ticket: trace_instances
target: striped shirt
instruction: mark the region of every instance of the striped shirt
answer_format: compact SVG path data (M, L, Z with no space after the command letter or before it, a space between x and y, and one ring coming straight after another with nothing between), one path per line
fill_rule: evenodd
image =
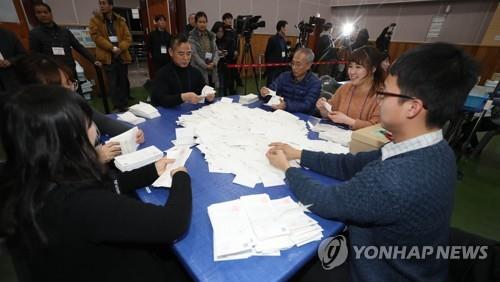
M432 132L398 143L391 142L382 147L381 151L382 153L382 161L383 161L394 156L412 151L431 146L436 144L443 140L443 134L441 129L436 131Z

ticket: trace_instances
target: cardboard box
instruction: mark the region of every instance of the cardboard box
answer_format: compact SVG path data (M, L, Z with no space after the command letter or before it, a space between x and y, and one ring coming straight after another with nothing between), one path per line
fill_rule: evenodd
M391 141L384 135L385 129L382 128L380 124L377 124L372 126L353 131L352 135L352 139L349 145L350 152L354 154L359 152L363 152L376 150L388 142Z

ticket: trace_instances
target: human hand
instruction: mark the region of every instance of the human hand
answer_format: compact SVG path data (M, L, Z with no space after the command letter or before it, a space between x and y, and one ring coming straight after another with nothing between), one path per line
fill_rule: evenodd
M204 97L201 97L195 93L193 92L186 92L181 94L181 99L185 102L189 103L194 104L198 103Z
M328 118L334 122L336 123L345 124L351 126L353 126L355 122L355 120L349 117L343 113L338 111L333 111L333 112L328 114Z
M269 93L270 92L268 88L266 87L262 87L260 90L260 95L263 97L267 96Z
M286 171L290 166L285 154L282 150L277 150L272 148L271 147L266 154L266 156L271 164L272 165L277 168L283 171Z
M274 142L268 145L274 150L279 150L283 151L288 161L289 160L293 160L300 159L301 157L302 151L294 148L291 146L285 143L278 142Z
M136 136L136 144L140 144L144 143L145 140L144 133L141 129L138 129Z
M109 162L115 158L116 156L121 155L121 148L119 142L108 142L108 143L101 145L99 145L96 149L98 156L100 162L104 164Z
M163 174L165 171L168 165L174 162L175 161L174 159L170 159L166 157L165 157L155 162L155 167L159 176Z

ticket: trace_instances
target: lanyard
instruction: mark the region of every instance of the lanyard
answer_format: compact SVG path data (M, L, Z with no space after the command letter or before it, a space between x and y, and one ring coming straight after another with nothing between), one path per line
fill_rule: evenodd
M354 93L354 88L356 88L356 86L353 86L350 91L350 97L348 107L346 114L348 117L352 100ZM361 119L362 114L364 110L364 108L366 104L369 93L367 93L364 100L363 104L360 111L358 119Z

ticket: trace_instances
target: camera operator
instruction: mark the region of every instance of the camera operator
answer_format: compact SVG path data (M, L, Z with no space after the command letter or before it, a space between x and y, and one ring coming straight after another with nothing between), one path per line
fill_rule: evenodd
M286 42L287 21L283 20L279 20L276 26L277 34L269 38L266 48L265 55L265 63L287 63L288 52ZM270 86L276 77L283 72L287 70L287 67L274 67L266 69L267 79L267 86Z
M319 56L318 58L318 62L322 62L331 61L335 59L334 41L331 33L332 25L331 23L326 23L322 28L323 30L318 41L317 48L317 52ZM318 65L317 69L318 75L330 75L331 73L332 65Z
M395 28L396 24L397 23L392 23L392 24L384 28L380 35L379 36L376 40L376 46L379 51L383 53L388 53L389 51L389 47L394 28Z
M223 21L224 35L222 39L226 47L227 54L224 60L229 64L234 64L237 62L238 54L238 36L236 32L233 28L233 17L231 13L225 13L222 18ZM237 86L242 86L242 82L238 72L237 68L230 68L227 73L228 76L224 78L226 83L229 87L230 94L234 94L234 84L236 80Z

